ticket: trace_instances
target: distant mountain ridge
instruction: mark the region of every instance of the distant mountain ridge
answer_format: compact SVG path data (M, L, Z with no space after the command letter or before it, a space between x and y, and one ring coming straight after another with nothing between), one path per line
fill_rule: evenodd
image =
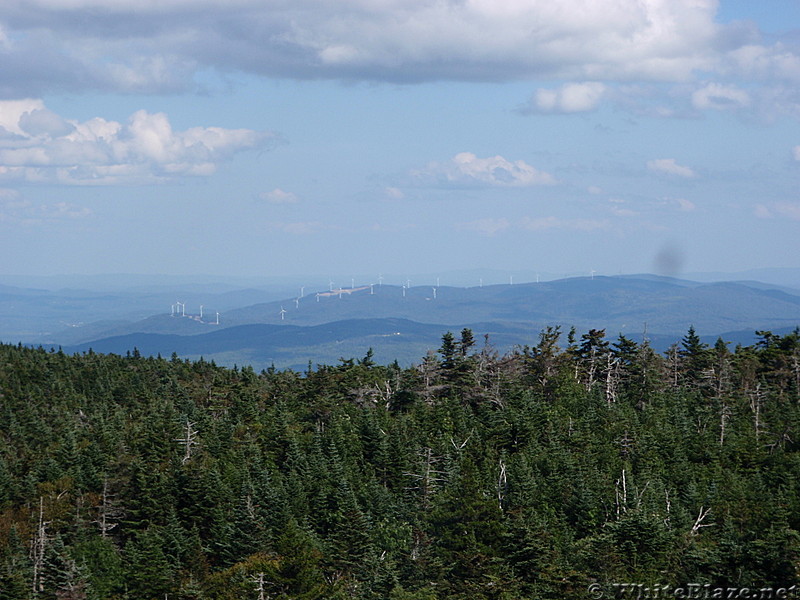
M425 353L438 348L442 333L470 327L478 339L486 333L492 345L502 352L521 345L534 345L543 327L560 325L566 333L573 325L580 333L592 328L605 329L612 340L621 333L640 341L645 334L660 351L678 341L691 325L710 344L721 334L727 342L753 344L755 330L765 329L786 333L800 324L800 295L772 285L737 282L704 283L657 276L594 276L535 283L495 285L464 288L453 287L376 285L314 291L302 297L265 302L223 312L219 324L207 317L201 321L198 314L164 313L133 323L117 323L105 330L100 324L69 330L61 343L67 351L125 352L137 348L141 353L212 359L221 364L290 367L362 356L372 347L377 360L409 363L421 360Z
M667 334L683 333L693 324L698 331L714 333L747 328L789 327L800 322L800 296L772 287L759 288L736 283L701 283L663 278L599 277L575 278L547 282L465 288L435 287L422 286L405 289L395 286L381 286L353 291L343 290L341 297L328 295L318 299L308 296L297 301L268 302L226 312L223 318L226 324L266 323L312 325L341 319L399 317L425 323L440 323L454 326L475 321L528 322L541 326L553 324L573 325L579 328L605 327L613 331L642 332L646 326L648 331Z

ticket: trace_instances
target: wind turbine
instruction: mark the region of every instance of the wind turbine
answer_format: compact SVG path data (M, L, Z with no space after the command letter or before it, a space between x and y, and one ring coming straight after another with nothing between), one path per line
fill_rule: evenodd
M510 275L510 279L509 277L510 282L509 285L513 285L513 275Z
M433 299L435 300L437 296L436 297L437 292L437 288L435 287L432 288L433 295Z
M175 313L175 306L173 303L171 306L171 316L174 317Z
M286 312L282 305L281 307L280 314L282 322L284 320L284 316Z
M370 286L370 295L374 295L374 284L371 283Z
M330 278L329 280L329 291L333 292L333 287L334 283Z
M481 287L482 289L483 281L481 277L479 280L479 287Z
M316 293L316 302L318 303L320 300L320 294L318 293Z
M354 287L354 278L351 278L351 289L354 289L355 285Z
M379 273L378 279L379 283L379 287L382 287L383 275Z
M591 277L592 281L594 279L594 275L596 272L596 271L592 269L590 272Z
M304 297L304 292L305 286L301 286L300 291L300 296L301 298Z
M216 315L216 325L219 325L219 313L217 310Z
M203 306L201 303L200 308L200 318L202 321L203 317Z
M406 297L406 287L404 284L402 287L402 296L405 297Z
M294 299L296 300L295 301L296 309L299 308L299 297Z
M436 281L436 287L439 287L440 285L440 277L437 276Z

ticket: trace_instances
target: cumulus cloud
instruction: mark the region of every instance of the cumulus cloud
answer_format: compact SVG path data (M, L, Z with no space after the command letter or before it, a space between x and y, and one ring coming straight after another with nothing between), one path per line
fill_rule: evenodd
M585 83L568 83L557 89L548 89L542 88L537 90L527 106L521 110L525 113L574 113L591 111L597 108L607 89L604 84L597 82L587 82Z
M738 74L754 80L780 80L797 82L800 78L800 58L795 49L781 42L769 46L753 43L741 45L731 50L725 57L726 64L722 66L721 70Z
M501 156L481 158L470 152L463 152L456 155L450 160L442 163L436 162L431 163L424 169L412 171L412 177L423 184L451 186L481 187L485 186L508 187L521 187L554 184L555 180L550 174L535 168L521 160L510 161Z
M547 2L476 0L350 0L335 2L323 0L142 0L134 3L115 0L5 0L3 13L4 91L39 95L52 89L102 88L129 91L171 91L191 86L194 73L209 67L271 76L412 81L445 79L474 80L504 80L536 77L577 81L689 81L695 73L724 68L796 77L796 56L787 48L762 46L751 28L715 23L718 0L551 0ZM554 105L581 106L592 102L589 88L565 89Z
M261 199L273 204L293 204L298 202L298 197L293 193L285 191L279 188L276 188L269 192L265 192L260 195Z
M738 87L713 83L708 83L703 87L694 91L691 97L692 105L697 109L704 110L708 109L721 110L725 110L746 107L751 104L751 99L748 93Z
M635 216L639 214L638 212L634 210L629 208L625 208L617 204L613 202L609 208L611 213L616 216L625 218Z
M684 178L693 178L697 176L691 168L684 166L678 164L674 158L664 158L662 159L656 159L647 162L647 168L653 172L676 176Z
M384 189L384 193L387 198L395 200L403 199L405 196L404 192L400 188L390 186Z
M135 112L125 124L96 117L82 123L66 119L46 109L41 100L0 101L0 180L91 185L161 182L184 176L204 176L212 174L220 163L240 151L261 146L273 136L269 133L243 129L226 129L215 127L197 127L174 132L167 116L162 113L152 114L142 110Z

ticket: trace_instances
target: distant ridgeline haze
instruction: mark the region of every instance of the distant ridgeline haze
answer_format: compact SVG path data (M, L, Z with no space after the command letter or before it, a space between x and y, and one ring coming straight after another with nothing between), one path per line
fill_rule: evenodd
M693 326L702 336L702 342L713 344L719 336L732 344L752 345L757 330L769 330L784 336L800 323L800 290L755 282L702 283L647 275L607 277L595 276L543 282L459 287L432 285L401 286L375 283L342 288L331 286L321 290L300 286L289 296L285 287L270 290L232 289L203 293L199 286L176 290L152 289L107 293L70 291L54 292L8 288L0 298L0 340L65 349L66 353L93 351L123 354L137 350L141 354L212 360L221 365L251 365L257 370L269 367L304 369L310 361L331 364L342 358L362 356L371 348L377 361L410 365L437 348L443 332L471 328L483 342L484 335L495 350L503 352L534 343L541 329L560 325L565 333L573 326L580 335L593 328L604 329L609 338L622 334L664 352Z

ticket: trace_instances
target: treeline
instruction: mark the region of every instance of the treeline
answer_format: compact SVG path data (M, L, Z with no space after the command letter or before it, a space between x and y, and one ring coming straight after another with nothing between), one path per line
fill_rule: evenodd
M609 340L601 329L579 336L548 327L535 344L501 356L469 330L443 336L441 348L412 368L374 364L371 355L301 372L218 367L210 362L94 354L78 355L0 344L0 599L387 599L391 600L585 598L589 583L697 584L744 587L787 587L800 583L800 331L782 337L761 331L756 345L731 349L722 340L710 348L692 330L665 354L624 336Z

